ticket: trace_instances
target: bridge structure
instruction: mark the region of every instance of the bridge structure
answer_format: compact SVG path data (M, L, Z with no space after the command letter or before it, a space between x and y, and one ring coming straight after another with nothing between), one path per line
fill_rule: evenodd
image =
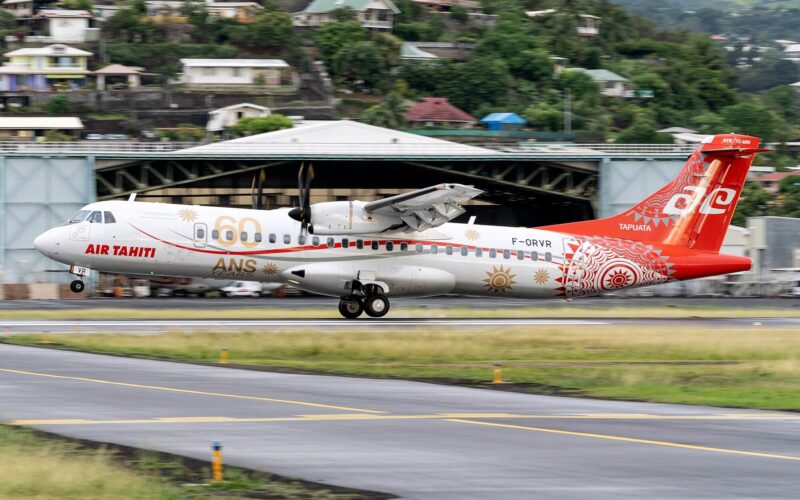
M269 208L295 204L297 168L303 163L315 165L314 189L321 192L313 202L357 196L365 200L443 182L472 184L486 191L477 205L468 207L468 214L477 214L480 222L530 226L607 216L622 211L674 177L694 147L672 145L540 144L467 146L439 140L430 143L416 142L359 143L357 135L352 142L325 143L303 142L260 143L231 141L205 145L173 143L145 143L98 141L26 143L0 141L0 282L64 280L66 276L44 272L59 266L43 258L33 248L32 241L42 230L59 224L85 203L97 200L121 199L137 192L137 199L169 202L249 206L253 176L264 169Z

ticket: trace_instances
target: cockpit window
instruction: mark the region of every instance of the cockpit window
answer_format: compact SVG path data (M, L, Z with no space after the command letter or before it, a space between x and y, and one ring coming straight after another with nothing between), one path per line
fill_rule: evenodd
M82 222L89 216L90 212L89 210L80 210L72 216L67 223L72 224Z
M111 212L105 210L104 215L105 223L108 224L116 223L116 222L115 218Z
M102 224L103 221L102 216L102 212L98 211L93 211L88 218L88 222Z

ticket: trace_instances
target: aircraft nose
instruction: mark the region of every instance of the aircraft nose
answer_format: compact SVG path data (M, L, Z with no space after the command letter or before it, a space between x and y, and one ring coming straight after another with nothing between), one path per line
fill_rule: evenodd
M41 234L35 238L33 244L36 249L43 254L48 255L52 251L53 241L53 237L52 230L48 230Z

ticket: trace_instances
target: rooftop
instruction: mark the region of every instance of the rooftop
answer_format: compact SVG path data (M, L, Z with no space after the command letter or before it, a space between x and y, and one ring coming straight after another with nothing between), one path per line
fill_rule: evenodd
M492 122L499 122L507 124L526 124L527 121L515 113L507 112L505 113L492 113L484 117L480 121L485 123Z
M406 119L410 121L456 122L476 123L476 118L451 104L447 98L437 97L424 97L421 101L410 108L406 115Z
M142 74L145 68L138 67L134 67L126 66L119 64L111 64L93 72L98 75L137 75Z
M423 50L419 48L412 43L404 42L401 47L401 59L424 60L428 60L439 59L439 56Z
M218 113L223 111L244 108L249 108L256 109L260 111L271 111L268 107L250 103L240 103L231 105L213 110L209 112L211 114Z
M52 9L44 9L39 11L36 17L53 18L93 18L92 14L88 11L84 10L53 9Z
M630 82L630 80L609 70L603 69L568 68L565 69L569 71L579 71L587 74L597 81L608 82Z
M247 67L270 68L287 68L290 66L284 60L276 59L196 59L184 58L179 61L186 67Z
M21 48L4 54L5 57L24 56L84 56L88 57L93 55L93 53L61 44L54 44L45 47L31 48Z
M355 11L361 11L366 10L369 5L375 3L375 0L314 0L301 12L308 13L325 13L342 8L349 8ZM391 0L382 0L390 10L397 14L401 11L395 6Z
M84 127L81 121L78 117L24 117L15 116L11 117L0 117L0 129L23 130L51 129L64 130L70 130L83 129Z

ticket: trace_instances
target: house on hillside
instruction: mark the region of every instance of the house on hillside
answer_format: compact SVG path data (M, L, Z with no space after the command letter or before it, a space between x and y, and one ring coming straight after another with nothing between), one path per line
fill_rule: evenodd
M39 137L43 137L48 131L54 131L66 134L74 138L77 138L84 126L78 117L46 117L9 116L5 117L0 117L0 140L34 140Z
M319 27L331 21L330 13L335 10L350 8L356 13L356 18L365 29L384 31L390 31L393 27L395 16L401 12L391 0L313 0L305 9L292 15L293 25L297 27Z
M794 44L787 46L784 50L784 59L789 60L795 62L800 62L800 44Z
M143 68L126 66L119 64L112 64L95 71L96 85L97 89L102 91L109 87L112 89L133 89L141 86L142 77L146 75L153 75L153 73L145 73Z
M451 104L447 98L437 97L425 97L409 109L405 116L406 120L411 124L429 127L464 128L471 128L477 123L477 119L471 115Z
M213 134L223 133L229 128L237 123L241 118L250 117L263 117L271 115L271 110L267 107L262 106L250 103L241 103L213 110L209 114L209 119L206 126L207 131Z
M28 37L28 41L35 41L47 43L82 43L98 40L99 30L90 27L94 16L89 11L83 10L51 9L42 9L29 20L34 37Z
M180 59L183 69L180 79L180 83L190 88L217 87L261 87L274 88L291 83L291 68L285 61L278 59L191 59Z
M440 59L440 57L430 52L428 52L419 48L414 44L410 42L404 42L401 46L400 55L400 59L404 61L435 61Z
M633 93L633 87L632 82L628 79L608 70L602 69L594 69L590 70L582 68L567 68L568 71L578 71L586 73L596 82L601 86L601 94L608 97L636 97Z
M797 172L775 172L773 173L765 174L753 179L756 182L760 184L762 188L774 195L777 194L780 188L781 181L787 177L795 175L800 179L800 174Z
M481 123L485 124L490 131L518 130L525 126L528 122L516 113L505 112L507 113L491 113L480 120Z
M603 18L588 14L578 14L584 24L583 26L579 26L576 28L579 35L582 39L589 39L594 37L599 34L598 21Z
M85 87L92 72L88 70L87 60L93 53L61 44L54 44L45 47L37 48L22 48L3 54L9 61L0 66L0 91L20 91L29 90L36 91L75 90Z
M468 19L473 22L485 26L493 26L496 22L499 16L486 14L484 12L480 2L473 0L411 0L416 4L423 6L428 12L437 13L444 13L451 14L453 7L460 7L466 11Z
M34 0L4 0L0 8L18 18L27 18L32 16L34 11Z
M214 2L206 4L206 8L209 14L220 18L231 19L241 23L249 23L255 21L256 17L264 10L263 6L255 2Z

